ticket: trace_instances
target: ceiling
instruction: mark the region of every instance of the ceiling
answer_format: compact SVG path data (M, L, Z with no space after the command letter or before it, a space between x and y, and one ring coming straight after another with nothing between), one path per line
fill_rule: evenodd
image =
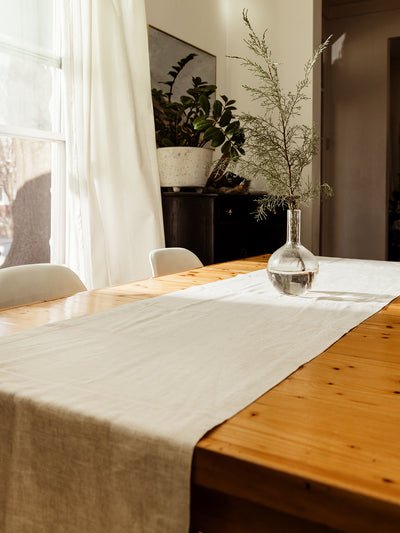
M323 16L328 19L340 18L363 15L370 13L400 9L400 0L323 0L322 4L323 12Z

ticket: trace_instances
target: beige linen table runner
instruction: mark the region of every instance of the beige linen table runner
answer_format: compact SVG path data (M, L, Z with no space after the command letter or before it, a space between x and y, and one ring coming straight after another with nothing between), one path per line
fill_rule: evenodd
M0 338L0 531L4 533L187 533L189 525L190 479L191 463L194 446L206 431L233 415L329 346L349 330L400 294L400 264L375 261L344 260L321 258L319 275L312 291L301 297L280 296L271 286L263 270L70 320Z

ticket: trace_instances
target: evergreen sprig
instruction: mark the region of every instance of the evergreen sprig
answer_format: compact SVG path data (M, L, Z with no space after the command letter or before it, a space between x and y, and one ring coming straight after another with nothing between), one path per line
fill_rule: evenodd
M295 209L302 203L306 203L313 198L320 196L322 198L332 195L332 188L326 183L316 186L304 180L303 171L311 162L319 147L319 137L314 126L300 124L296 117L300 116L302 105L308 98L304 90L310 85L312 70L318 58L329 44L329 38L316 49L312 57L304 66L304 76L296 85L295 90L284 92L279 79L279 64L273 61L271 50L266 41L266 29L261 38L256 35L248 19L247 10L243 10L243 19L249 31L249 38L244 40L252 54L256 56L255 60L245 57L234 56L259 80L259 85L255 87L243 85L253 98L259 102L264 111L262 115L254 115L244 112L240 117L246 136L246 157L240 159L240 172L253 179L263 177L269 193L259 200L258 217L266 217L267 211L274 210L279 206Z

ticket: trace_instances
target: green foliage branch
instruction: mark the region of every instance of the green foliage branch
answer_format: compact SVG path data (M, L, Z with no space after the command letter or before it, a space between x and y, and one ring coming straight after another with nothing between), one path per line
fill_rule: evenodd
M265 113L258 115L245 113L240 116L246 136L246 157L240 159L240 171L252 179L262 177L267 185L268 194L259 199L258 218L265 218L268 211L273 211L279 206L286 207L292 210L298 208L300 203L306 203L313 198L318 197L324 198L332 195L332 188L327 184L314 185L309 181L304 181L303 172L318 152L319 138L315 128L304 124L299 124L296 119L300 114L304 101L308 99L304 91L310 84L312 70L318 58L329 43L329 38L316 49L312 57L304 66L304 77L297 83L294 91L284 92L280 84L278 64L273 60L271 51L266 41L266 31L260 39L254 31L247 16L247 10L243 10L243 19L249 31L249 37L245 41L250 51L256 56L256 60L235 56L259 81L259 87L242 86L251 93L253 100L259 101Z
M211 97L216 94L217 85L212 85L198 77L192 77L192 84L178 100L173 99L174 85L179 75L187 64L195 58L196 54L192 53L178 61L177 65L172 66L168 74L170 79L162 83L168 86L168 91L152 88L152 94L157 147L182 146L202 147L209 145L214 148L221 146L222 155L216 164L210 178L214 180L222 176L231 160L236 161L244 154L243 145L245 141L245 136L239 120L235 118L235 100L230 99L225 95L221 95L220 99L216 98L211 106Z

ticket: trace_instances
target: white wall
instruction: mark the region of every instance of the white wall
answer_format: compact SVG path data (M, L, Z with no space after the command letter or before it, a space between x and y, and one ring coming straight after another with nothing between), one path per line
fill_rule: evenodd
M250 86L254 82L239 61L226 57L230 55L243 56L248 55L248 49L243 40L247 35L245 26L242 19L242 9L246 7L250 21L258 35L268 28L267 38L276 61L282 64L280 72L283 88L294 89L296 82L302 77L304 64L311 57L314 47L314 16L320 17L321 0L245 0L201 0L146 0L147 19L148 23L217 56L217 78L218 94L224 94L237 100L238 111L258 111L258 104L251 101L249 94L241 86L247 82ZM304 210L303 219L302 242L317 252L319 224L318 207L313 206L317 216L313 217L313 209ZM311 99L304 107L302 120L310 125L313 120L313 108ZM254 183L251 188L259 190L263 188L263 183ZM312 97L312 86L308 95Z
M261 36L263 31L267 28L267 41L271 49L274 60L280 64L280 79L285 90L294 89L296 83L303 75L303 66L312 54L313 46L313 0L247 0L245 4L248 11L248 17L256 33ZM234 92L242 111L258 111L258 103L249 101L249 94L242 88L243 84L255 85L254 79L238 61L233 59L227 59L228 71L227 76L229 85ZM228 55L249 56L248 48L243 40L248 34L242 19L242 1L233 0L229 5L233 6L237 5L237 9L229 9L227 40L228 38ZM304 108L304 117L305 121L311 121L311 105Z
M326 178L334 186L335 196L323 206L322 253L326 255L360 258L385 259L387 243L387 174L386 169L387 155L388 65L388 38L400 35L400 9L327 21L326 32L334 34L334 41L343 35L344 42L339 57L327 64L325 70L327 74L326 93L328 111L327 122Z
M226 46L227 38L226 12L227 4L226 0L145 0L147 19L147 23L212 54L217 57L217 85L219 94L224 94L228 91L226 79L226 58L227 50ZM167 70L171 65L166 65Z

